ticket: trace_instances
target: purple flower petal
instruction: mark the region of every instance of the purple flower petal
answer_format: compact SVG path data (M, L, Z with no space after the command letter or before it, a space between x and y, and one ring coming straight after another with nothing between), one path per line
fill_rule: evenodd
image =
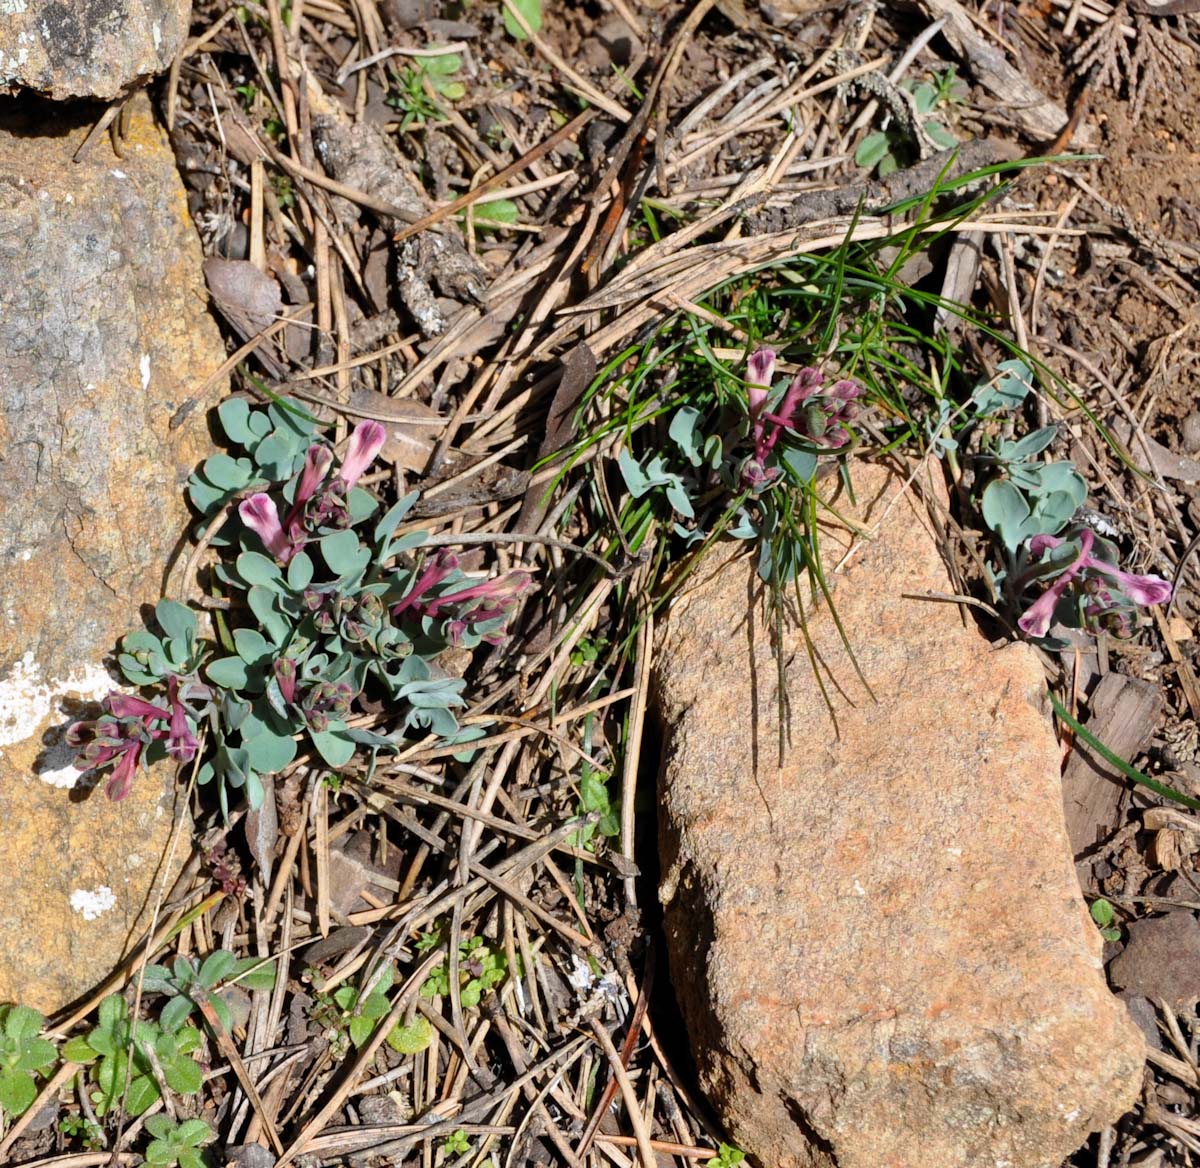
M333 460L332 452L325 446L314 443L307 452L305 464L296 492L294 507L302 507L314 494L317 488L324 479Z
M347 452L337 476L345 483L347 490L354 486L370 464L376 458L386 441L387 435L385 427L377 421L364 420L357 425L351 436Z
M1038 638L1045 636L1048 630L1059 600L1069 581L1069 577L1064 576L1052 584L1022 615L1018 620L1018 626L1027 636Z
M1031 556L1039 558L1047 550L1052 550L1062 545L1066 541L1053 535L1040 534L1035 536L1030 540L1029 549Z
M393 617L399 616L409 609L423 606L425 593L446 578L458 565L458 558L451 553L444 551L437 554L429 566L425 568L408 592L391 610Z
M121 759L113 770L106 784L106 794L110 801L119 801L124 799L130 792L143 745L139 742L132 741L123 753Z
M1094 570L1112 579L1119 590L1137 605L1146 606L1161 604L1170 600L1172 593L1172 585L1164 579L1153 575L1140 575L1124 572L1111 567L1098 560L1092 560L1089 566Z
M238 511L245 524L255 532L271 555L281 562L286 563L292 556L295 550L291 541L286 536L280 523L274 501L267 494L257 493L244 500L239 506Z
M103 705L114 715L119 718L133 717L140 718L160 719L168 716L168 711L135 695L125 694L113 691L104 700Z

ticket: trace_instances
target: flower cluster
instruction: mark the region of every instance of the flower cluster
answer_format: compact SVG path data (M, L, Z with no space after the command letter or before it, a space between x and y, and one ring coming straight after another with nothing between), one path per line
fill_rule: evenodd
M858 383L842 378L826 389L822 373L817 368L807 367L794 376L775 407L770 409L776 354L772 349L758 349L750 358L747 394L755 453L742 470L743 485L754 489L777 478L778 470L767 465L781 436L787 431L808 443L833 449L845 446L852 437L847 427L858 415L856 400L863 392Z
M292 504L282 524L275 503L266 493L255 493L241 503L238 509L242 519L258 536L269 553L284 565L298 553L319 527L345 529L349 524L346 502L347 495L381 450L386 440L386 430L379 422L362 420L352 433L345 460L331 481L324 481L334 457L328 447L315 443L309 447Z
M1128 635L1132 630L1132 608L1165 603L1172 596L1172 586L1168 581L1153 575L1139 575L1121 571L1101 555L1094 552L1096 537L1089 528L1080 528L1071 540L1043 534L1030 539L1029 552L1035 561L1070 542L1078 545L1077 555L1065 562L1051 584L1018 620L1018 626L1029 637L1043 637L1047 634L1058 604L1070 588L1074 587L1080 595L1085 625L1094 628L1103 627L1117 635Z
M73 723L67 730L66 741L78 750L75 767L83 771L115 764L106 784L106 793L111 800L118 801L128 796L139 763L145 750L156 742L165 741L167 754L178 762L191 762L199 748L193 731L190 711L182 700L180 680L172 675L168 682L168 708L135 696L113 691L101 703L103 712L98 719ZM189 697L206 698L210 695L207 687L191 682L187 687Z
M445 626L452 645L461 645L469 628L483 626L482 639L494 645L503 641L503 629L517 598L533 583L529 572L518 571L463 587L452 586L445 591L434 592L459 566L458 558L445 550L437 553L390 611L393 619L402 619L406 613L438 620L446 607L456 610Z

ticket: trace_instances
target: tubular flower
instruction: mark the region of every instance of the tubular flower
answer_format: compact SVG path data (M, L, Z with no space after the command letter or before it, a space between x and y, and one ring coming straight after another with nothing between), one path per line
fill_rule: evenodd
M458 558L449 552L441 551L435 556L400 600L391 606L390 611L394 619L410 613L418 617L436 618L448 614L450 618L446 627L452 643L461 645L471 627L502 620L511 615L517 599L532 583L531 574L521 571L512 571L502 576L457 588L432 596L429 591L441 584L458 567ZM481 638L491 643L499 643L503 636L502 630L493 629Z
M295 554L298 548L285 532L280 522L274 501L265 493L256 493L239 504L238 511L244 523L256 533L269 553L281 563L287 563Z
M775 410L768 413L770 382L775 370L775 352L761 348L751 355L748 364L747 397L754 453L741 472L744 485L754 488L770 482L779 474L777 468L768 468L767 463L784 431L790 431L806 441L833 449L844 446L851 439L847 426L858 414L856 400L862 393L861 387L850 379L841 379L825 390L823 376L817 368L806 367L794 376Z
M187 716L187 711L180 697L178 678L173 675L168 678L168 697L170 706L169 727L167 738L167 749L172 758L181 763L188 762L194 758L200 745L192 732Z
M1140 575L1124 572L1093 553L1095 535L1089 528L1081 528L1078 534L1079 554L1018 619L1018 626L1029 637L1042 637L1046 635L1059 601L1073 581L1086 574L1091 578L1084 581L1085 591L1094 598L1085 608L1085 615L1097 620L1112 617L1110 624L1126 628L1129 620L1121 620L1118 610L1121 596L1134 605L1145 606L1163 603L1171 599L1172 587L1168 581L1153 575ZM1030 553L1035 559L1064 544L1064 539L1048 535L1039 535L1030 540Z
M81 771L96 769L115 763L106 785L106 794L111 801L120 801L128 795L144 748L152 742L168 736L169 711L135 696L113 692L102 701L103 712L98 719L73 723L66 732L66 741L78 750L74 766Z
M391 608L392 617L399 617L407 610L417 608L425 603L425 592L440 583L458 567L458 558L448 551L440 551L433 558L432 562L426 567L405 596Z
M357 425L351 435L347 452L342 464L337 473L347 492L354 486L370 464L375 460L387 439L387 432L384 426L376 421L364 420Z
M332 452L324 445L314 444L309 448L293 502L284 524L288 538L296 551L305 540L305 518L309 503L317 493L323 482L333 459Z

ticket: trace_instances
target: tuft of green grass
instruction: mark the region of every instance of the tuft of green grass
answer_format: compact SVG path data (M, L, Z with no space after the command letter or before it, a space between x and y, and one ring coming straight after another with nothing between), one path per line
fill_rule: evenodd
M1005 322L944 299L935 291L905 282L912 259L937 246L1000 195L1024 163L989 166L956 179L943 176L930 191L886 209L902 223L883 238L860 238L856 216L840 245L823 252L798 254L730 276L696 299L699 312L679 311L662 318L606 361L579 402L575 442L560 466L557 483L588 467L581 503L592 515L592 548L616 566L645 561L651 603L639 606L630 591L618 585L615 600L625 622L615 643L618 660L628 659L646 613L661 610L720 538L739 538L751 545L767 588L774 631L803 622L805 595L831 600L821 567L818 519L831 512L827 479L836 474L852 501L854 456L868 446L874 453L941 454L972 420L965 411L979 374L949 335L933 326L939 312L958 321L1001 359L1020 359L1042 392L1059 403L1071 395L1042 364L1020 350L1005 332ZM761 347L769 347L791 366L818 370L827 384L851 378L861 389L854 441L838 450L797 443L782 476L766 489L752 490L731 469L751 444L747 402L747 359ZM659 237L657 207L642 207L647 241Z

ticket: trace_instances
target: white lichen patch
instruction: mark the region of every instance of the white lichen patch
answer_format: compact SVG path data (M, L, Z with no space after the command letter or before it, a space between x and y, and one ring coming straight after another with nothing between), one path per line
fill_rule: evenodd
M144 391L148 389L150 383L151 371L151 362L150 355L145 353L141 355L139 365L142 389Z
M81 772L72 765L50 770L43 769L38 772L38 777L51 786L62 789L72 789L79 780Z
M115 178L120 179L125 179L128 177L125 172L117 168L112 168L109 173Z
M40 731L51 714L57 700L69 693L78 694L83 700L99 700L114 687L106 671L97 665L90 664L61 680L46 681L32 651L28 651L10 669L7 676L0 680L0 747L14 745L30 738Z
M28 6L25 0L0 0L0 15L10 16L14 16L22 14L27 11Z
M78 913L87 921L93 921L116 906L116 897L111 888L104 884L92 890L79 889L72 892L69 901L72 910Z

